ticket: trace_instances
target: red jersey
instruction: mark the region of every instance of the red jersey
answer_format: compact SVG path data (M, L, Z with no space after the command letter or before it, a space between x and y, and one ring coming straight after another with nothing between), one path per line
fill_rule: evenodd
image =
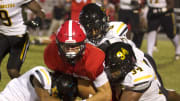
M58 48L54 40L53 42L48 45L45 50L44 55L44 60L47 67L55 71L57 71L70 74L75 75L79 77L86 78L90 80L94 81L98 75L102 73L104 69L103 63L105 58L105 55L103 51L90 44L87 43L86 46L85 51L82 58L78 61L77 61L75 65L73 66L63 60L58 53Z
M91 0L72 0L71 11L71 18L72 20L76 20L79 21L79 15L82 9L86 4L91 3Z

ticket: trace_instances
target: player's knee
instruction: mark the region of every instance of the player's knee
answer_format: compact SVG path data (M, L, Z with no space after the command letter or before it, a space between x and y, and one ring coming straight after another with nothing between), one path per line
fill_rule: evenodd
M20 76L19 70L15 69L9 69L7 70L9 75L11 79L16 78Z

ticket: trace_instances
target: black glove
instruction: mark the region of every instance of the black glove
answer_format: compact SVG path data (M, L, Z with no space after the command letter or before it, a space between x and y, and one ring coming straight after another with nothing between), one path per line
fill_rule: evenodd
M35 19L25 22L25 24L29 27L33 29L35 29L41 26L42 22L41 18L40 17L36 17Z

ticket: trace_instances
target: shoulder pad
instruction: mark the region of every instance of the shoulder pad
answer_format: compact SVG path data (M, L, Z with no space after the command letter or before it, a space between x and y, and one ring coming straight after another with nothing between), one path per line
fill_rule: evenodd
M133 70L127 74L127 75L124 80L122 84L123 86L132 88L134 90L139 90L146 89L148 86L149 88L149 86L154 79L155 75L153 69L147 66L146 64L142 63L140 66L139 63L137 67L136 65Z
M112 31L114 36L125 36L126 38L126 33L128 32L128 28L126 24L124 22L116 21L111 21L113 22L109 22L109 27L111 32Z
M49 90L51 89L52 82L51 77L48 71L45 67L41 66L36 66L35 68L34 66L33 73L30 75L34 75L38 81L42 84L43 88Z

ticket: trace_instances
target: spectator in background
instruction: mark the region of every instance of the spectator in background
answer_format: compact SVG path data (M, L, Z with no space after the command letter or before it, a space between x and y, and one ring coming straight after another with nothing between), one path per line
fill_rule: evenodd
M141 46L144 34L141 30L140 25L140 17L139 13L140 7L140 1L136 0L120 0L118 7L119 6L118 16L118 20L121 21L125 22L125 23L130 25L130 30L132 31L128 33L127 36L130 40L131 38L131 32L133 32L133 36L132 41L135 43L136 47L140 48Z
M115 21L116 20L115 15L116 11L115 13L116 8L115 10L115 5L114 4L109 1L111 0L103 0L103 5L106 10L106 15L109 16L109 21Z
M71 0L71 18L72 20L76 20L79 21L79 17L81 10L86 4L91 3L97 1L95 0Z
M174 14L173 7L174 9L174 0L166 0L158 2L156 2L152 0L147 0L147 4L149 8L148 15L147 14L148 24L148 30L147 47L147 53L152 56L153 54L153 48L155 44L156 36L158 29L161 26L164 30L168 37L171 41L173 44L175 48L175 59L178 60L180 59L180 52L179 37L176 33L176 26Z
M10 54L9 57L7 65L7 70L9 75L11 79L19 76L21 67L25 59L26 55L29 45L29 37L27 32L27 27L24 23L22 12L22 8L25 7L29 8L32 11L38 16L42 19L46 18L45 17L44 11L40 6L35 0L12 0L14 1L6 0L0 0L0 23L0 64L5 56L9 53Z
M58 27L61 26L61 25L64 21L66 13L67 12L65 8L66 3L65 0L53 0L54 5L52 13L52 18L49 30L48 31L48 36L49 36L53 33L57 31Z

